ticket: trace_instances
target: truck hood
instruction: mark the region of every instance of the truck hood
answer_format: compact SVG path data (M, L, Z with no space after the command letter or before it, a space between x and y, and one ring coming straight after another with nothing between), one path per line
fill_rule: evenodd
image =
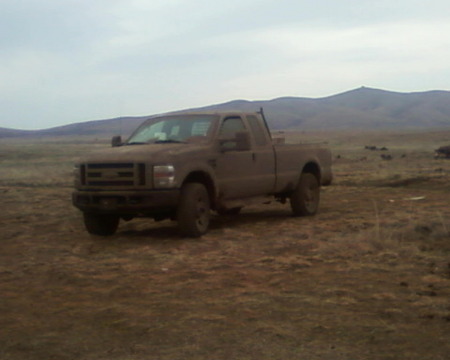
M172 144L167 143L163 144L128 145L125 146L109 148L102 150L96 151L81 159L80 162L135 162L158 163L165 163L170 162L175 158L181 155L184 157L197 154L204 153L208 146L204 144Z

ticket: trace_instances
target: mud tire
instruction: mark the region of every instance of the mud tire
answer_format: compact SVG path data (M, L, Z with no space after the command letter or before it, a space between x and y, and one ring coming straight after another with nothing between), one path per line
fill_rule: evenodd
M181 194L176 217L181 235L189 237L199 237L206 233L208 229L210 220L210 199L207 190L203 184L197 183L186 183L181 190Z
M319 182L316 176L310 173L303 173L300 178L299 182L296 188L292 194L290 198L290 203L292 211L294 216L311 216L316 214L318 210L320 198L320 187Z
M118 227L120 219L118 215L103 214L99 214L84 212L83 214L84 224L86 229L90 234L94 235L105 236L109 236L113 235L116 231Z

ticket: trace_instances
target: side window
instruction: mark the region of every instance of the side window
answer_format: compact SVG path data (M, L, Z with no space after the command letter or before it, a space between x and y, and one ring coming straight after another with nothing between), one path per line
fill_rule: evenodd
M189 135L194 136L207 136L208 131L210 126L210 122L208 121L197 121L192 125L191 134Z
M261 122L256 116L250 115L246 117L248 121L254 137L255 142L257 146L264 146L268 143L267 142L266 130L261 123Z
M219 136L223 138L234 138L235 134L240 131L246 131L245 126L241 118L239 117L229 117L231 118L226 118L222 124Z

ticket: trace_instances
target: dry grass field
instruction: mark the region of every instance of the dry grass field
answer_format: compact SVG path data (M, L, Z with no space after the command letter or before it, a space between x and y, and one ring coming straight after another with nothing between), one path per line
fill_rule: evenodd
M320 212L313 218L293 218L287 205L275 204L245 208L239 217L213 217L211 232L199 239L180 238L171 222L155 222L143 219L121 224L118 233L109 239L90 236L84 231L79 212L70 203L72 165L77 157L91 150L108 146L106 142L86 139L0 140L0 360L139 360L143 359L180 360L302 359L307 360L407 359L450 359L450 160L433 158L433 149L450 143L449 130L432 132L309 133L285 132L289 141L327 141L334 154L335 184L323 189ZM366 150L365 146L387 147L388 151ZM380 154L391 154L392 160L382 160Z

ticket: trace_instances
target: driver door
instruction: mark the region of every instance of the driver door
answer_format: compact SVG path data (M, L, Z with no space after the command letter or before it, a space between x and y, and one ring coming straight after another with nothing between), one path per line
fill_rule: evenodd
M253 156L251 150L235 150L236 142L234 141L237 132L248 131L244 121L240 116L233 116L224 119L219 130L220 152L217 158L216 165L216 174L219 186L219 196L225 199L234 199L246 197L253 195L254 177L252 177L253 169Z

